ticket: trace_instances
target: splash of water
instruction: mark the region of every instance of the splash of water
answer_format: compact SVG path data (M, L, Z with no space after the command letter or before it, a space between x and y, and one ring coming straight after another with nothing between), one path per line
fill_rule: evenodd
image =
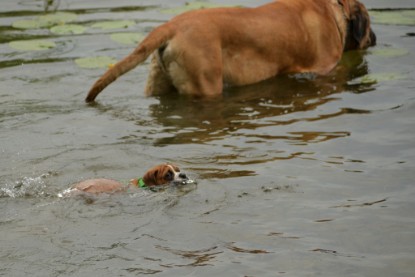
M50 196L46 189L47 186L44 179L50 175L50 173L47 173L36 177L24 177L20 180L12 184L7 184L0 188L0 197L20 198L21 197L46 197Z

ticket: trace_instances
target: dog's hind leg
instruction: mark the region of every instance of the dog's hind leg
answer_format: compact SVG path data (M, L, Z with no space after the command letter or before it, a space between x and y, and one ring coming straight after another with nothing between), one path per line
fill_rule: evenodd
M199 97L216 97L221 95L223 87L222 64L220 49L206 49L206 47L202 50L196 46L194 46L191 51L178 51L183 53L172 62L168 64L168 71L174 85L181 94Z
M152 57L149 74L145 90L145 95L147 96L164 94L169 92L176 91L175 87L173 85L169 76L168 76L160 65L157 57L155 52Z

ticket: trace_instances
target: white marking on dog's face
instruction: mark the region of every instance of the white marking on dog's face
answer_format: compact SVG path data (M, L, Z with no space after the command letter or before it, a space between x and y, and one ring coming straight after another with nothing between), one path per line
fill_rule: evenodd
M173 182L180 182L188 179L185 173L181 173L179 168L169 164L167 166L171 169L174 175L173 178Z

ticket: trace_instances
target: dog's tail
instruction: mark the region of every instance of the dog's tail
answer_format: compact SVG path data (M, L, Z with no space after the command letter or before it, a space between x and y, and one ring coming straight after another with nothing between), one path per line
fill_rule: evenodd
M100 92L120 76L126 73L134 68L138 65L146 60L150 54L160 47L167 43L168 40L170 40L174 32L172 27L167 23L153 30L137 47L133 52L110 68L96 81L90 90L85 100L87 102L93 102Z

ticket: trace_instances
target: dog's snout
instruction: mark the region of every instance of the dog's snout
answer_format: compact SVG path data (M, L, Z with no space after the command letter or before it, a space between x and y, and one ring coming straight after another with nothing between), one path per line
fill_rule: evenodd
M371 28L370 30L370 37L369 46L375 46L377 43L377 38L375 34Z
M180 173L179 176L179 178L184 179L188 179L186 174L184 173Z

